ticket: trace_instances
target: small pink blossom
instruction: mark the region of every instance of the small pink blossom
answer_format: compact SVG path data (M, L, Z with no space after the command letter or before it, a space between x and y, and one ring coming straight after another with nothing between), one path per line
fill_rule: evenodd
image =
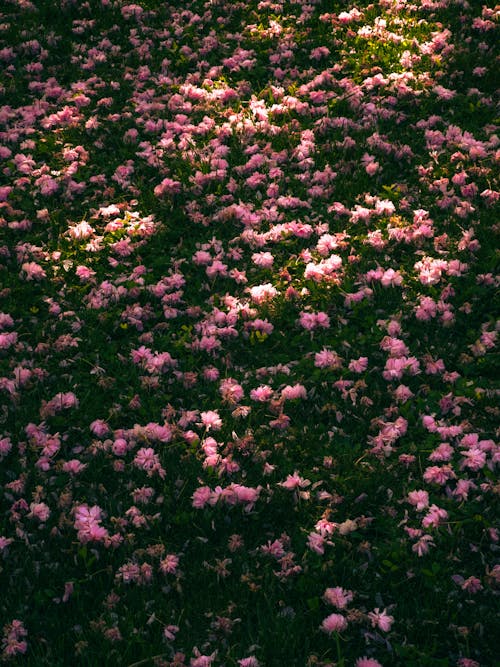
M341 587L335 587L326 589L323 595L323 599L329 604L333 605L338 609L344 609L353 599L353 595L352 591L346 590Z
M306 390L304 386L300 384L296 384L292 386L288 385L282 389L281 394L282 399L289 400L303 399L307 398L307 394Z
M32 261L23 263L21 267L23 273L26 280L31 281L39 281L45 278L47 274L43 268L37 263Z
M347 627L348 623L346 618L341 614L336 613L332 613L322 621L320 628L327 634L331 634L334 632L340 632L344 631Z
M357 373L362 373L367 370L368 366L368 357L360 357L357 359L352 360L349 364L349 371Z
M255 401L260 402L266 402L270 400L274 395L274 390L270 386L266 385L260 385L260 386L250 391L250 398Z
M364 656L362 657L361 657L356 660L355 667L383 667L382 665L378 660Z
M429 495L427 491L423 490L416 490L408 493L408 502L414 506L417 511L421 511L429 506Z
M220 417L218 412L213 410L208 410L210 411L200 412L201 424L208 430L220 430L222 426L222 420Z
M49 518L51 513L49 508L46 504L42 502L38 503L30 503L30 514L28 515L36 519L41 522L45 522Z
M288 490L294 490L298 488L305 488L311 484L310 480L302 478L296 470L292 475L288 475L284 482L279 483L279 485Z
M374 611L368 613L372 626L378 628L384 632L389 632L394 621L394 617L387 614L385 609L381 612L379 612L379 608L375 608Z

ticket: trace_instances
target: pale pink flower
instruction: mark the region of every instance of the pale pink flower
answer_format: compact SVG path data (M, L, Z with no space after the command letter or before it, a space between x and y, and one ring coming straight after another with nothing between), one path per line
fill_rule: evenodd
M375 608L373 612L369 612L368 615L371 621L372 627L376 627L385 632L389 632L394 621L393 617L387 614L385 609L381 612L379 612L379 608Z
M82 544L92 541L102 542L109 537L108 531L100 525L101 521L101 509L97 505L89 508L87 504L83 504L75 507L75 521L74 526L78 533L78 538Z
M355 667L383 667L382 665L378 660L364 656L362 657L361 657L356 660Z
M450 461L454 453L453 447L447 442L443 442L429 455L428 459L433 462L437 462Z
M105 421L106 420L98 419L91 422L90 427L91 432L96 436L100 438L104 437L110 433L110 429L108 425Z
M176 635L179 630L179 627L175 625L169 624L164 628L163 632L164 636L168 641L172 641L174 640Z
M426 468L423 475L423 479L428 483L432 483L440 485L444 485L447 481L456 477L455 473L449 464L442 466L431 466Z
M294 490L298 488L305 488L311 484L310 480L302 478L296 470L292 475L288 475L284 482L279 483L279 487L280 486L288 490Z
M84 240L90 238L94 234L95 230L87 221L83 220L83 221L69 227L68 234L72 239L77 240Z
M414 506L417 511L421 511L429 506L429 495L427 491L423 490L416 490L408 493L408 502Z
M407 385L401 384L394 391L394 396L398 402L404 403L414 396L414 394Z
M4 551L10 544L14 541L13 538L7 538L4 536L0 536L0 552Z
M78 474L82 472L82 471L86 469L87 465L76 459L71 459L73 460L68 461L63 464L63 471L72 474Z
M468 495L471 489L476 489L477 485L471 480L465 479L459 479L454 490L452 492L453 497L458 499L460 501L464 501L468 499Z
M261 304L266 301L270 300L278 294L278 290L270 283L254 286L248 289L252 301L257 304Z
M391 268L386 270L382 276L380 280L382 287L392 287L401 286L403 282L403 277L399 271L396 271Z
M211 499L212 493L211 489L207 486L202 486L195 490L192 497L192 506L197 509L202 509L208 504Z
M430 547L435 545L431 536L427 534L424 534L412 547L412 551L420 557L428 553Z
M87 282L93 278L96 274L96 272L89 268L83 265L79 265L76 269L75 272L77 276L81 282Z
M471 576L461 584L461 588L468 593L473 594L483 590L483 586L480 580L477 577Z
M338 609L342 609L346 607L353 599L353 595L352 591L343 589L344 588L336 586L338 587L328 588L326 589L323 595L323 599L329 604L333 605Z
M218 412L213 410L202 412L200 414L201 421L201 425L205 427L207 431L212 430L220 430L222 426L222 420L220 417Z
M7 350L11 347L17 343L17 333L14 331L7 333L6 332L0 333L0 350Z
M272 398L274 394L274 390L270 386L266 385L260 385L260 386L250 391L250 399L260 402L267 402Z
M258 253L254 253L251 258L253 263L257 266L261 268L271 268L273 264L274 260L273 255L269 252L260 252Z
M327 634L331 634L334 632L340 632L344 631L347 627L348 623L346 618L341 614L336 613L332 613L322 621L320 628Z
M182 188L182 184L179 182L167 177L161 181L161 183L154 188L154 195L157 197L162 197L165 195L172 195L181 192Z
M9 437L5 437L0 439L0 461L1 461L8 455L12 448L12 444L10 439Z
M135 466L147 472L148 476L152 476L156 471L161 478L165 478L165 471L162 467L158 456L152 448L140 448L137 452L133 462Z
M272 542L268 541L266 545L260 547L260 551L263 553L268 554L279 560L281 558L285 555L285 550L282 540L277 539Z
M448 518L448 514L446 510L440 508L433 503L430 507L428 512L422 520L422 527L426 529L431 527L436 528L444 521Z
M244 391L241 385L231 378L227 378L221 381L219 389L223 401L233 404L238 403L244 396Z
M237 501L245 505L245 511L249 512L254 506L259 497L260 493L262 487L259 486L255 488L233 483L228 487L231 491L235 493Z
M51 513L49 508L44 502L36 503L34 502L30 504L30 512L28 516L35 518L41 522L45 522L49 518Z
M459 467L463 469L467 468L471 470L476 471L482 469L486 464L486 453L477 447L472 447L462 453L463 458Z
M320 555L323 555L324 553L325 538L321 535L312 531L308 536L308 546L311 550Z
M360 358L351 361L348 368L352 372L358 373L362 373L367 370L368 366L368 357L358 357Z
M159 568L162 574L176 574L179 563L179 557L174 554L169 554L160 561Z
M321 351L315 354L315 358L314 365L319 368L327 368L331 370L338 369L342 367L342 360L338 354L334 351L323 348Z
M112 453L116 456L122 457L125 456L128 450L128 445L127 441L123 438L116 438L113 443L111 449Z
M260 663L255 656L250 656L245 658L238 660L238 665L241 667L260 667Z
M300 384L296 384L292 386L288 385L283 388L281 392L281 398L287 400L303 399L307 398L307 394L306 390L304 386Z
M39 281L46 278L46 273L44 269L40 265L35 262L24 262L21 267L22 271L25 275L25 279L29 281L33 280L35 281Z

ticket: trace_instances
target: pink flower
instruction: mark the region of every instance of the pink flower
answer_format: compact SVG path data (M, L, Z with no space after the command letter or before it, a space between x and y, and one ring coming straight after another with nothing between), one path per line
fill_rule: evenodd
M179 557L174 554L169 554L160 561L159 567L162 574L176 574L179 563Z
M23 622L17 619L13 619L11 623L4 626L4 637L2 641L2 657L7 659L13 656L26 653L28 647L27 643L23 638L27 636L27 632L24 627Z
M292 386L288 385L282 389L281 394L282 399L288 400L303 399L307 398L307 394L306 390L304 386L300 384L296 384Z
M356 373L361 373L365 371L368 367L368 357L359 357L358 359L352 360L349 364L349 370Z
M323 595L323 599L329 604L333 605L338 609L342 609L346 607L353 599L353 595L352 591L346 590L340 587L336 587L332 588L327 588Z
M444 521L449 517L447 511L433 504L430 507L428 512L422 520L422 527L428 529L426 528L432 527L436 528Z
M95 230L87 221L84 220L76 224L69 227L68 233L71 238L75 240L84 240L90 238L94 234Z
M123 438L116 438L113 443L111 450L115 456L121 457L125 456L128 450L128 445L127 441Z
M109 537L108 531L100 525L101 521L101 509L97 505L89 508L87 504L83 504L75 507L75 521L74 526L78 533L78 538L82 544L92 541L102 542Z
M356 660L355 667L383 667L381 663L375 659L366 657L367 656L362 656L364 657L361 657Z
M236 495L237 501L245 505L245 511L249 512L254 506L259 497L261 489L260 486L255 488L246 486L239 484L231 484L228 488L233 491Z
M162 197L165 195L172 195L180 192L182 188L182 184L179 182L169 178L164 178L161 183L154 188L154 195L157 197Z
M201 424L208 430L220 430L222 426L222 420L219 415L217 411L210 410L210 411L201 412L200 416L201 418Z
M379 612L379 608L375 608L373 612L369 612L368 615L371 621L372 627L377 627L384 632L389 632L394 621L393 617L387 614L385 609L381 612Z
M404 403L414 396L413 392L412 392L408 386L401 384L394 391L394 396L398 402Z
M324 553L325 538L321 535L317 533L313 532L308 535L308 546L311 550L320 555L323 555Z
M34 502L30 504L30 513L28 516L35 518L41 522L45 522L49 517L51 513L49 508L44 502L38 503L34 503Z
M336 613L332 613L322 621L320 628L322 630L327 634L331 634L334 632L341 632L347 628L348 623L346 618L341 614Z
M461 584L461 588L468 593L473 594L477 593L483 589L481 582L477 577L472 576L467 579Z
M75 459L71 459L73 460L68 461L63 464L63 471L72 474L78 474L82 472L87 466L86 464L82 464L79 460Z
M414 506L415 506L416 510L420 511L428 507L429 503L429 495L427 491L423 490L416 490L408 493L408 502Z
M1 461L8 455L12 448L12 444L10 439L9 437L5 437L0 439L0 461Z
M136 467L146 471L150 478L156 471L161 478L165 478L165 471L162 467L158 456L152 448L140 448L136 454L133 463Z
M485 466L486 462L486 453L477 447L472 447L462 453L463 458L460 465L461 469L469 468L471 470L476 471L481 469Z
M336 352L323 348L324 349L315 354L315 358L314 365L319 368L327 368L331 370L338 369L342 367L342 360Z
M456 478L456 476L451 466L449 464L442 466L433 466L427 467L423 475L424 482L437 484L441 486L445 484L448 480Z
M260 663L255 656L249 656L249 657L238 660L238 665L241 667L259 667Z
M310 480L305 479L299 476L298 472L296 470L292 475L288 475L284 482L279 483L279 485L288 490L294 490L298 488L305 488L311 484Z
M435 545L432 538L429 534L424 534L412 547L412 551L420 557L428 553L430 547Z
M203 509L209 502L211 498L212 494L211 489L207 486L202 486L195 490L192 497L192 506L197 509Z
M274 260L273 255L269 252L261 252L257 253L253 253L251 258L254 264L261 268L271 268L273 264Z
M110 429L108 425L103 419L98 419L91 422L90 427L91 432L96 436L100 438L104 437L110 433Z
M403 282L403 278L400 272L392 269L387 269L384 273L381 278L380 282L383 287L392 287L401 286Z
M261 304L266 301L270 300L278 294L278 290L270 283L266 283L249 288L250 297L253 302L257 304Z
M270 386L266 385L260 385L260 386L250 391L250 399L260 402L267 402L272 398L274 394L274 390Z
M10 544L14 541L13 538L7 538L4 536L0 536L0 552L4 551Z
M244 391L241 385L231 378L227 378L222 380L220 384L219 391L224 401L233 404L238 403L244 396Z
M25 275L26 280L31 281L31 280L38 281L46 278L46 273L40 265L35 262L26 262L22 264L21 268Z
M176 634L179 630L179 627L175 625L170 624L165 627L163 632L164 636L167 641L173 641L175 638Z

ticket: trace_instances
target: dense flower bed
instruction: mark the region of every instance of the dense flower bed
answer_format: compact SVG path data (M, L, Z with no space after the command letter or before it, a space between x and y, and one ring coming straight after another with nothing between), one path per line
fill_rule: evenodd
M0 10L0 661L31 665L276 666L493 666L499 590L497 342L498 138L495 85L498 8L471 0L283 0L239 1L7 0Z

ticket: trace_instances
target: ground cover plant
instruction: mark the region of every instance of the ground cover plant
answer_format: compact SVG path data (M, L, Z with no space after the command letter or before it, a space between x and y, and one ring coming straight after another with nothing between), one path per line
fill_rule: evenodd
M495 85L498 8L489 0L278 0L244 1L5 0L0 11L0 662L16 665L155 665L159 667L406 666L478 667L496 665L500 579L498 509L498 362L498 139Z

